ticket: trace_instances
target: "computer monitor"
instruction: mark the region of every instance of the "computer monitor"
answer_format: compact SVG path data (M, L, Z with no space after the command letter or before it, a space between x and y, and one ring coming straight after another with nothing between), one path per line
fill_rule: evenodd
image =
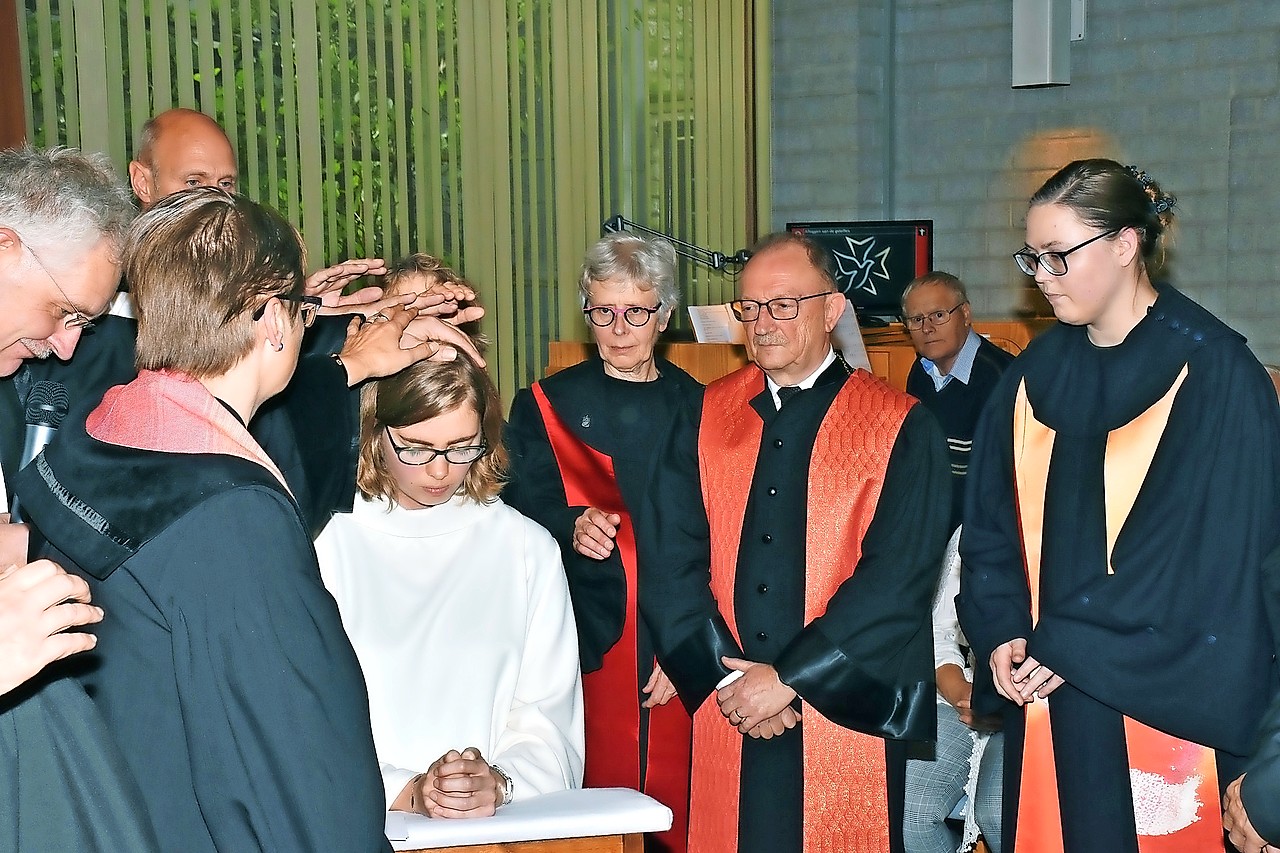
M837 286L851 300L863 324L889 320L899 315L901 292L912 279L932 270L933 260L933 220L924 219L895 221L795 222L785 225L788 231L809 237L832 253L835 260Z

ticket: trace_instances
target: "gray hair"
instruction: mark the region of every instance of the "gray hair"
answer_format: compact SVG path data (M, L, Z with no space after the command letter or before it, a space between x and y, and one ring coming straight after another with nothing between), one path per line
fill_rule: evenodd
M39 150L28 145L0 151L0 224L13 229L35 250L45 250L47 257L64 257L63 264L73 264L79 260L79 252L67 253L73 247L82 252L90 250L102 239L107 240L118 259L127 229L136 212L129 189L106 156L57 146Z
M960 304L969 302L966 288L961 279L953 274L947 272L934 270L926 273L914 279L903 289L900 299L901 310L905 313L906 302L909 294L919 287L927 285L941 285L951 291Z
M656 290L661 309L659 315L660 321L665 322L679 304L680 294L676 279L676 252L671 243L661 238L648 238L625 232L614 232L603 237L588 250L585 256L578 287L585 306L588 299L590 285L594 282L617 280L627 282L642 290Z

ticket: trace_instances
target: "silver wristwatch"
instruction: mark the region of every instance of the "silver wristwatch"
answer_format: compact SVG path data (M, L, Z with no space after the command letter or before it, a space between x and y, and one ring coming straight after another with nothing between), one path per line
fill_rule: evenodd
M502 768L492 763L490 767L495 774L500 777L503 783L503 791L502 800L498 806L505 806L511 802L513 795L513 780Z

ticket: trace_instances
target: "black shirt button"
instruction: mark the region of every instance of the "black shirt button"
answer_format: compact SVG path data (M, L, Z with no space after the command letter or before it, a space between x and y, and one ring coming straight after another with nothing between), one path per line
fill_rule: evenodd
M757 588L758 593L763 595L763 594L767 593L769 588L767 584L761 582Z
M768 640L768 634L763 631L758 632L756 636L759 641L763 642Z
M779 448L783 447L783 440L779 438L780 439L775 439L774 444L775 447Z
M767 494L770 496L777 496L777 489L773 487L768 489Z
M762 543L767 544L771 543L773 538L771 535L766 533L761 536Z

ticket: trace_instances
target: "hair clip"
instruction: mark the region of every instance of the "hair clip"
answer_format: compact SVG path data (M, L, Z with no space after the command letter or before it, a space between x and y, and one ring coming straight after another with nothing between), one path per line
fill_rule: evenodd
M1176 204L1176 198L1160 190L1158 186L1145 171L1131 165L1126 165L1122 168L1137 181L1148 196L1153 211L1157 216L1171 210Z

